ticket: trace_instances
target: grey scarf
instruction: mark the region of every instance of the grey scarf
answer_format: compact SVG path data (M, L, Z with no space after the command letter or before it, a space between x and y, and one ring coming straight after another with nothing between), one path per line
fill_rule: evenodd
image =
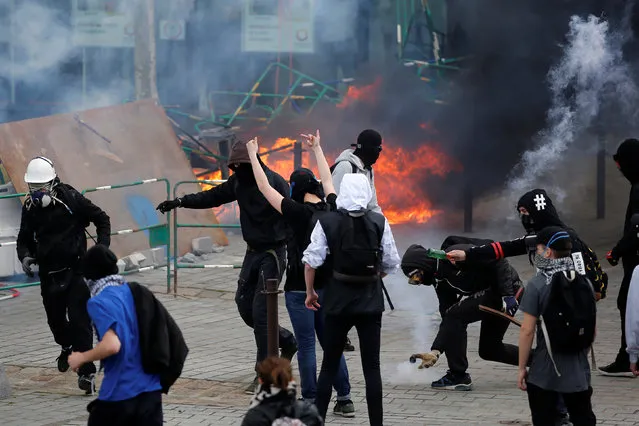
M573 261L571 257L567 257L556 259L551 259L545 258L539 255L540 254L535 254L533 261L534 264L540 273L541 272L546 278L546 284L550 283L554 274L558 272L567 271L571 271L575 270Z
M88 286L92 297L96 296L103 290L108 287L114 286L118 286L122 285L126 283L125 279L119 275L112 275L105 277L98 280L85 280Z

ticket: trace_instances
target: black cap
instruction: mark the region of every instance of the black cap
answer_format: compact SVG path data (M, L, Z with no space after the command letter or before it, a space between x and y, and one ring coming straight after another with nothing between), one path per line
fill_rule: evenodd
M376 131L372 129L366 129L359 134L357 140L356 148L361 149L366 149L377 148L382 145L382 138L380 134Z
M572 241L569 233L563 228L555 226L550 226L542 229L536 235L538 244L542 244L554 250L572 250Z
M93 280L95 281L108 276L117 274L119 270L117 264L117 256L107 247L101 244L97 244L90 248L84 256L82 268L86 279Z

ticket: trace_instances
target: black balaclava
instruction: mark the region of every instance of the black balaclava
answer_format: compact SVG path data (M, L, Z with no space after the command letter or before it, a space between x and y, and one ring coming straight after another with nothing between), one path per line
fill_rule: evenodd
M293 200L300 203L303 203L305 194L309 193L317 196L322 199L325 197L320 182L315 177L311 170L304 168L299 168L292 173L289 180L290 184L290 195Z
M537 232L546 227L551 226L558 226L564 228L566 227L560 219L556 210L550 198L544 189L535 189L524 194L519 200L517 204L517 209L523 207L528 211L529 215L521 215L522 224L528 233Z
M241 163L241 164L230 165L229 167L232 169L238 180L241 185L246 186L255 186L256 184L255 178L253 173L252 164Z
M639 140L635 139L625 139L619 146L616 153L613 156L614 161L618 164L621 172L630 182L632 184L639 183Z
M433 285L438 274L438 260L428 256L427 251L422 245L412 244L406 251L401 260L401 268L404 274L409 278L415 270L419 270L423 272L422 284L427 285Z
M371 167L378 159L382 150L382 137L377 131L370 129L366 129L360 133L357 139L357 143L352 145L355 147L354 154L361 159L365 167Z
M86 253L82 261L82 268L84 277L89 280L98 280L108 276L118 274L117 257L110 249L103 245L97 244L89 249Z

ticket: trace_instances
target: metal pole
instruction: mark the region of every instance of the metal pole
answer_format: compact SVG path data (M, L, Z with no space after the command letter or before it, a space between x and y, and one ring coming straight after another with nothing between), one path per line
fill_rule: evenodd
M15 8L16 10L15 0L11 0L11 10L10 33L10 96L12 107L16 102L16 92L15 59L15 18Z
M294 170L296 170L302 167L302 156L303 150L301 142L297 141L296 141L294 145L294 150L293 148L294 156Z
M86 47L82 47L82 105L83 109L86 109L86 99L87 79L87 68Z
M229 141L226 139L219 141L219 150L220 156L228 159L230 154ZM218 161L218 166L221 171L222 179L229 179L229 174L228 161Z
M279 335L278 312L278 298L279 290L278 292L279 280L277 279L266 279L266 291L267 325L268 356L279 356Z
M472 232L473 212L473 197L472 190L470 182L467 181L465 185L464 192L464 197L463 201L464 207L464 232L468 233Z
M596 201L597 219L605 219L605 210L606 204L605 200L606 192L606 182L605 176L606 170L605 163L606 155L605 142L601 136L599 138L599 146L597 156L597 183L596 181L597 192Z

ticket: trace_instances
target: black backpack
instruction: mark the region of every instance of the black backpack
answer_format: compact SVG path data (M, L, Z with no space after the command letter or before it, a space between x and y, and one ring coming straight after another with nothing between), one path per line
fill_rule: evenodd
M340 208L340 220L337 230L337 239L333 253L333 275L337 280L348 283L358 283L367 284L377 282L381 272L382 249L381 245L385 224L384 216L370 211L350 212Z
M549 296L540 316L541 326L549 353L552 358L552 351L559 353L577 353L590 347L594 341L596 321L596 302L592 286L589 280L575 271L562 271L554 274L551 279Z

